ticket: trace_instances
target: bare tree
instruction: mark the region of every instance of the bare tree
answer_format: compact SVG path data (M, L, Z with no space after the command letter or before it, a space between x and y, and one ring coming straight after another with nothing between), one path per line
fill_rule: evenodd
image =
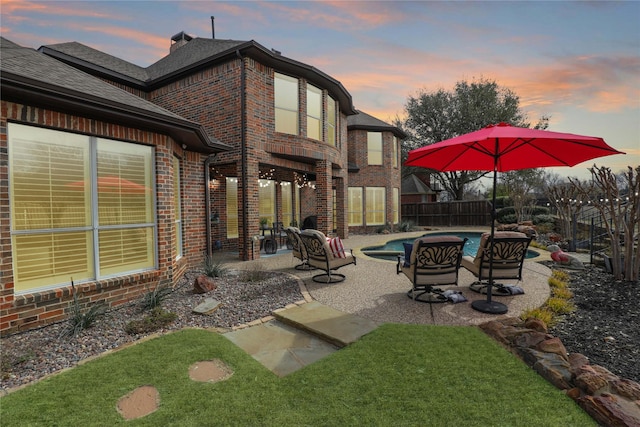
M637 282L640 270L640 245L636 241L640 232L640 195L640 166L633 167L629 166L626 172L620 176L613 174L610 168L593 166L590 170L593 179L588 185L578 180L568 178L579 194L586 198L590 198L592 204L599 212L611 241L612 272L615 278ZM595 198L590 197L596 191L600 196Z
M585 184L574 178L573 183L562 181L557 182L546 187L546 192L550 202L555 207L560 223L562 236L566 239L570 240L573 235L572 228L577 217L585 206L583 202L582 197L578 198L578 192L575 187L576 183L585 188L587 188ZM575 250L575 242L571 241L569 250ZM591 198L590 195L587 200Z

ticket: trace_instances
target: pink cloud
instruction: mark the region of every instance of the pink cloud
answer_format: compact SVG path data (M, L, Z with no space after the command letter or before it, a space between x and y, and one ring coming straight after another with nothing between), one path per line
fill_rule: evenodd
M3 0L2 5L2 11L3 19L21 19L14 14L22 12L64 16L97 17L104 18L116 18L116 16L105 13L99 12L93 7L85 9L81 7L81 2L73 6L75 7L65 7L64 3L56 2L36 2L16 0Z

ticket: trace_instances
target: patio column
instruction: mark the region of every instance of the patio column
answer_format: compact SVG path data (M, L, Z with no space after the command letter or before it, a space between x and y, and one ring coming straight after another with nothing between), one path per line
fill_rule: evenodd
M317 229L327 235L332 232L333 226L332 222L333 204L332 181L332 173L331 162L327 160L321 160L316 162L316 200L317 222Z

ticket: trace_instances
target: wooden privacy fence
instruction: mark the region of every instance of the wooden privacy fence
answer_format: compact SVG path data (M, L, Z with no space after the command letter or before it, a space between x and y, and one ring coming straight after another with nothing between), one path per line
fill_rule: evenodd
M491 203L487 201L482 200L478 201L462 201L440 202L408 204L402 204L401 209L401 217L402 221L410 221L419 226L489 226L491 223Z

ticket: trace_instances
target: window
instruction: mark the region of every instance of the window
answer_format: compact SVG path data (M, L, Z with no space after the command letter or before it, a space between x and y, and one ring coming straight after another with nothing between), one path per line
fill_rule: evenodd
M266 218L268 226L271 227L275 220L275 181L264 179L259 179L259 219Z
M385 222L385 187L366 187L366 225L383 225Z
M397 188L393 188L393 223L397 225L400 221L399 220L399 189Z
M322 141L322 90L307 83L307 137Z
M299 133L298 120L299 103L298 96L298 80L295 78L276 73L275 72L274 79L275 119L275 131L285 133L296 135Z
M176 259L183 256L183 242L181 208L181 193L180 160L174 156L173 161L173 167L174 201L175 213L174 222Z
M382 133L378 132L367 132L367 145L368 165L383 165L382 137Z
M398 142L397 137L393 136L392 144L393 154L393 167L397 169L399 161L398 150Z
M50 289L65 283L101 279L105 277L152 269L156 267L156 234L153 183L153 148L129 143L9 123L9 147L11 238L14 261L15 291L19 293Z
M347 213L348 217L348 226L356 226L363 225L363 189L360 187L348 187L348 209Z
M238 227L238 189L237 178L233 177L226 177L226 218L227 238L239 238Z
M332 210L332 222L333 226L329 228L335 232L337 228L337 193L336 189L333 189L332 194L332 201L333 205Z
M337 121L336 117L336 103L334 99L328 96L327 109L327 136L326 140L327 144L332 146L336 146L336 125Z
M281 186L282 214L282 222L284 227L287 227L291 225L294 219L293 216L292 193L292 188L293 186L291 182L281 182Z

